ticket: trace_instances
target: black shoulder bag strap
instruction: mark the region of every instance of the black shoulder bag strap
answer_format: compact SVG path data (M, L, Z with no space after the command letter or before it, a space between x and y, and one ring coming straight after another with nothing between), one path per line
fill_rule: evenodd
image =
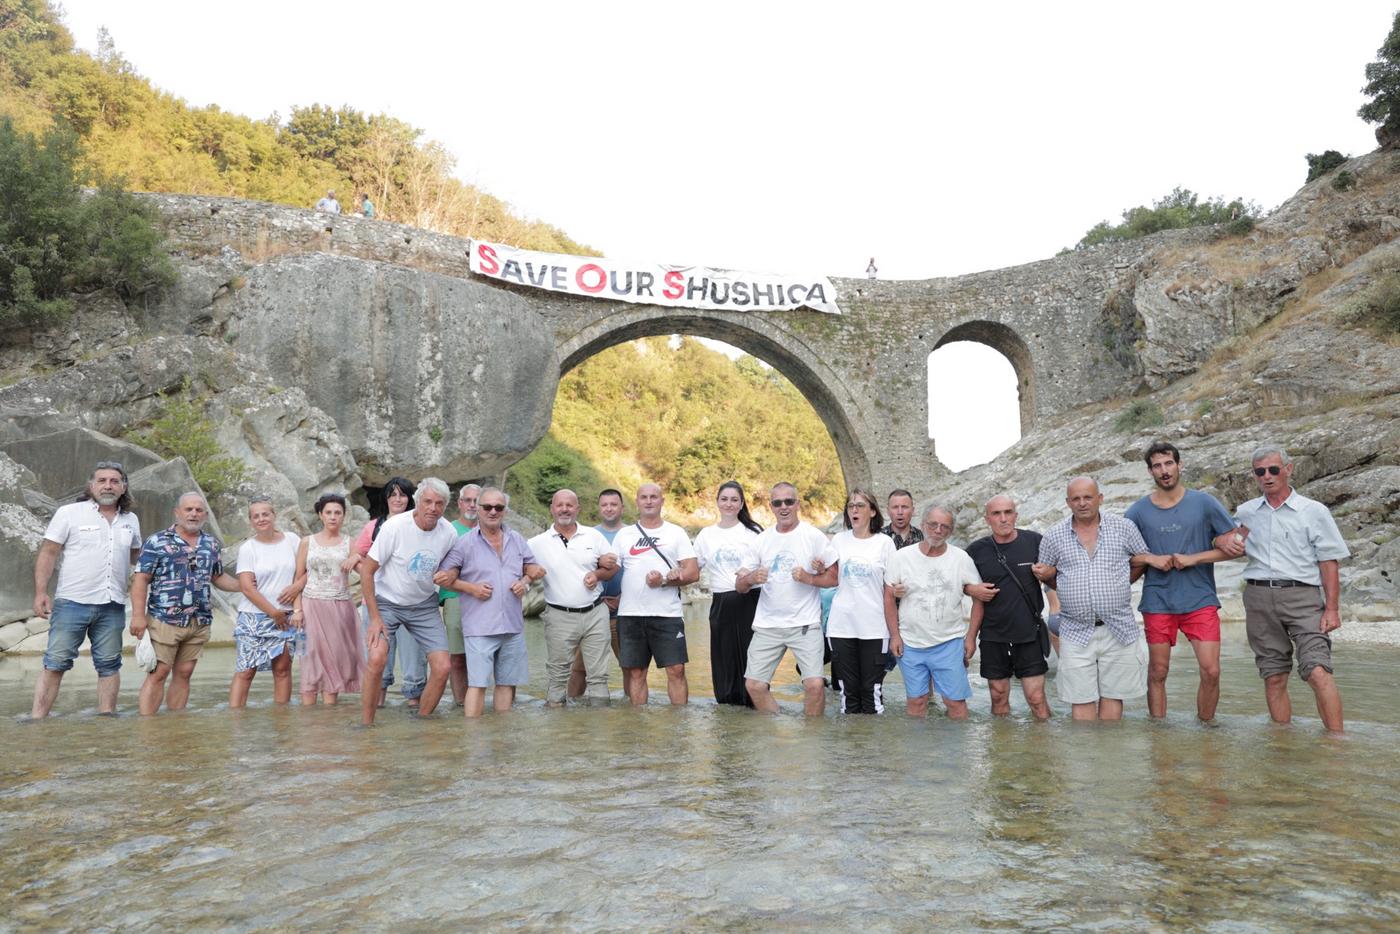
M1018 590L1032 615L1036 619L1038 628L1038 639L1043 657L1048 658L1050 654L1051 649L1048 629L1041 614L1037 611L1031 598L1017 576L1015 570L1009 563L993 537L990 541L998 561L1005 569Z
M641 537L641 541L644 546L651 548L655 554L661 558L670 571L674 567L672 563L658 547L659 540L651 536L642 528L639 522L635 524Z

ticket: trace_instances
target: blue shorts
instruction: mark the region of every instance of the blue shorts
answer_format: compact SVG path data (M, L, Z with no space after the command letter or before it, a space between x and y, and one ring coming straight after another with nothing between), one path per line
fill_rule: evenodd
M44 670L65 672L71 669L85 639L90 640L92 662L100 678L118 674L122 661L122 635L126 619L124 603L111 602L96 604L85 604L63 599L53 601L47 645L42 662Z
M465 636L464 643L468 677L468 687L477 688L489 687L493 678L497 686L516 686L528 683L529 675L525 638L523 633L499 634L480 636Z
M931 680L933 687L945 701L961 701L971 697L971 688L964 662L964 639L956 638L928 648L915 648L905 645L899 664L908 698L922 698L929 694Z

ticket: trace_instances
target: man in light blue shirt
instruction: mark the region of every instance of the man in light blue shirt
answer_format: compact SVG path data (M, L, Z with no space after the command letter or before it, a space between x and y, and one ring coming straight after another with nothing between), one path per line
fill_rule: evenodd
M1286 723L1291 719L1291 705L1286 686L1296 653L1298 674L1313 689L1320 717L1329 732L1343 731L1343 707L1333 676L1330 632L1341 625L1339 610L1339 561L1350 553L1327 507L1294 491L1290 483L1294 465L1281 447L1269 444L1254 451L1252 468L1262 495L1239 506L1235 516L1241 528L1221 536L1215 544L1234 557L1242 550L1247 559L1245 601L1247 635L1265 686L1269 714L1275 722Z

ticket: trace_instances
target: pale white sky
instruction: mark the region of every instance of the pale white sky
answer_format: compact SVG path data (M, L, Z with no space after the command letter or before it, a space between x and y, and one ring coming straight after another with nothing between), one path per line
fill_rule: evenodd
M1356 155L1374 148L1373 129L1357 118L1364 69L1388 33L1396 2L1265 2L912 4L794 2L614 3L243 2L233 6L157 0L63 0L78 45L92 50L99 25L108 27L119 51L156 85L188 101L258 117L314 102L392 114L422 129L458 156L460 176L614 257L771 271L860 277L873 254L885 279L955 275L1042 259L1073 243L1093 224L1183 185L1204 195L1243 196L1271 209L1294 192L1306 177L1304 154L1331 148Z

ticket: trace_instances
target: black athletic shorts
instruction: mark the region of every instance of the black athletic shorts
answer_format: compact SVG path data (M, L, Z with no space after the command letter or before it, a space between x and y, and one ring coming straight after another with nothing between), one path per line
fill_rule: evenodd
M620 650L618 656L620 666L624 668L648 668L654 658L657 668L688 663L688 654L684 634L684 621L681 617L619 616L617 630Z
M1049 669L1045 658L1041 653L1039 642L1014 643L981 640L979 644L980 658L980 676L988 680L1008 680L1014 675L1017 679L1045 675Z

